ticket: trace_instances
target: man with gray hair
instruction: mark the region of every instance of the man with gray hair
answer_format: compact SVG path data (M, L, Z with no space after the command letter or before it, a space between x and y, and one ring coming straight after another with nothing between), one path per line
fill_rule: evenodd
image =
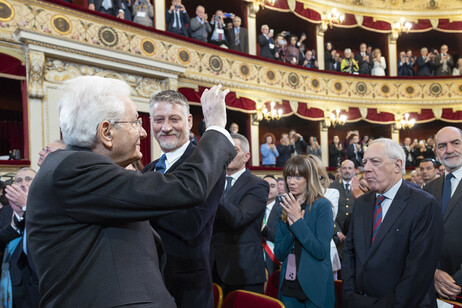
M219 204L213 230L211 249L211 258L214 282L219 283L222 287L225 295L235 290L240 289L259 293L263 293L263 285L266 280L265 273L265 265L263 253L261 228L270 187L266 181L252 174L246 168L246 163L250 159L249 144L247 138L239 134L231 134L238 154L226 169L226 184L223 195Z
M273 32L269 29L268 25L265 24L261 26L261 33L263 34L258 35L258 43L260 46L260 56L266 58L270 59L274 59L274 56L276 52L276 50L273 38Z
M195 18L191 19L190 24L191 38L193 38L207 43L207 39L208 35L211 31L211 27L208 21L208 17L203 6L199 5L196 9L196 14L197 16Z
M164 258L160 237L153 230L148 222L149 218L170 213L174 210L194 206L202 203L220 178L220 173L236 155L229 134L225 131L226 113L224 99L228 91L221 91L221 86L215 86L203 93L201 100L205 122L208 128L192 155L173 172L164 175L159 172L136 173L123 168L141 158L140 142L146 135L134 103L130 98L130 87L123 81L93 76L84 76L68 81L59 104L61 129L66 150L50 153L44 161L30 189L27 226L29 250L36 264L42 298L40 307L177 307L164 285L161 269Z
M405 172L405 153L399 144L390 139L382 138L373 141L366 150L363 159L365 176L371 191L356 199L347 237L343 251L342 270L344 307L364 308L373 307L437 307L433 283L433 276L436 266L442 235L441 228L442 220L437 201L429 194L403 181L402 177Z
M442 249L438 261L438 267L435 272L435 289L439 296L443 298L462 302L462 242L460 237L462 233L462 186L461 182L462 176L462 132L459 128L449 126L441 129L436 135L436 147L435 151L439 160L445 168L445 176L442 176L428 183L423 189L432 194L440 203L443 216L443 230L444 236L442 240Z
M179 211L163 216L151 218L150 223L162 238L167 258L164 274L166 286L179 308L213 308L213 291L209 255L212 231L216 210L224 188L225 179L224 170L222 170L222 175L205 201L196 207ZM193 122L187 99L179 92L168 90L156 94L151 100L150 107L151 125L154 136L161 148L161 157L148 165L143 169L143 173L157 171L168 174L172 172L182 165L193 152L196 146L189 141L189 135Z

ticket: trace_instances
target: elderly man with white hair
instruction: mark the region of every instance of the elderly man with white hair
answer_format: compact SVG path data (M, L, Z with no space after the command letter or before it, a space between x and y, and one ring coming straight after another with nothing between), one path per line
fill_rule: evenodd
M442 235L442 218L438 203L430 194L403 181L402 177L405 172L405 154L401 146L390 139L382 138L373 141L366 150L363 159L365 176L371 190L357 199L355 203L347 237L343 251L342 270L344 307L364 308L373 307L436 307L433 277L437 263Z
M125 83L118 80L87 76L68 81L59 104L60 112L60 124L66 149L50 153L42 165L30 189L27 226L29 250L36 264L42 298L40 307L176 307L164 284L161 273L164 257L160 238L152 229L147 220L152 217L170 213L175 210L200 204L205 200L219 178L221 173L236 154L229 133L225 131L226 115L224 99L228 91L221 91L221 85L203 93L201 100L207 130L190 158L174 171L164 175L158 172L141 174L123 169L129 164L141 158L140 139L147 137L134 103L130 98L130 87Z

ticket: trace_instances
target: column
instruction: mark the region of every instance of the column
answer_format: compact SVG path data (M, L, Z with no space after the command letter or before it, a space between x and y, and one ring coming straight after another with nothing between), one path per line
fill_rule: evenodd
M397 50L397 42L398 36L399 36L397 32L393 30L388 36L388 41L389 57L387 65L388 65L389 71L390 76L398 76L397 71L398 73L397 66L397 57L398 59Z
M165 31L166 29L166 24L165 20L166 8L165 1L167 0L157 0L155 1L154 2L154 7L155 15L154 20L155 24L154 25L155 29Z
M247 20L248 34L248 38L249 54L252 55L256 55L257 51L257 32L256 15L259 10L259 5L254 3L255 2L251 2L247 4Z
M322 23L316 26L316 49L318 64L320 70L324 70L325 69L324 56L324 50L325 52L324 43L324 36L326 29L327 31L328 26L326 23Z
M252 166L260 166L260 158L259 129L259 122L257 121L252 121L252 119L251 118L250 132L251 140L249 140L250 144L251 152L251 160ZM252 115L249 116L252 117Z
M399 144L400 142L400 130L396 128L394 124L392 124L392 131L391 135L392 133L391 139Z
M319 123L320 127L320 140L321 152L322 156L321 158L322 162L326 167L329 166L329 152L328 154L329 145L328 132L328 128L324 125L324 121L320 121Z

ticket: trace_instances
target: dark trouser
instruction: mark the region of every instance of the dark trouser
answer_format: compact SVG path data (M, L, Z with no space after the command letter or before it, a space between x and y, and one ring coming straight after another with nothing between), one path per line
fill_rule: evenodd
M118 15L115 9L113 8L111 8L107 10L102 6L101 6L99 10L99 12L110 15L115 16L117 16Z
M226 41L225 40L217 41L212 40L208 42L217 46L220 46L224 44L227 45Z
M172 28L171 32L179 35L185 36L185 32L184 34L183 29L173 28Z

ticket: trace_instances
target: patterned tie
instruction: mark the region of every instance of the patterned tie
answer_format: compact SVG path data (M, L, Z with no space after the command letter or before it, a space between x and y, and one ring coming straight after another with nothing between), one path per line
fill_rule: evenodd
M224 40L223 39L223 33L220 31L218 35L219 42L220 41ZM221 22L218 21L217 23L217 27L218 29L222 29L222 25Z
M155 170L162 173L165 173L166 169L166 163L165 165L166 158L166 156L167 155L163 154L158 161L155 166Z
M232 186L232 182L233 178L229 176L227 176L226 179L226 186L224 191L224 195L226 198L226 196L230 190Z
M238 28L236 28L235 35L235 45L239 45L240 43L239 37L240 31L240 29Z
M381 206L382 202L387 198L383 195L378 195L376 201L374 209L373 224L373 230L371 244L372 244L374 240L382 221L382 208Z
M441 203L442 213L444 214L451 197L451 189L452 185L451 184L451 179L455 176L451 173L448 173L445 178L443 189L443 195L442 193Z

